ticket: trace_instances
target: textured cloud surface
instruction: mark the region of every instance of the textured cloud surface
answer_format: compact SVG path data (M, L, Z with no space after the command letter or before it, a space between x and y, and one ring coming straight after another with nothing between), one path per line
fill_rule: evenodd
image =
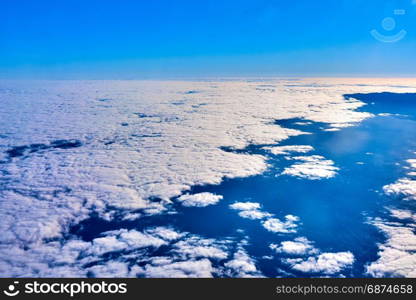
M333 161L325 159L324 157L317 155L310 156L301 156L293 157L293 159L301 161L300 163L296 163L289 167L284 170L281 174L304 178L314 180L325 178L330 178L336 176L336 171L340 168L335 167Z
M261 207L259 203L251 202L237 202L235 203L234 203L229 206L231 209L239 211L239 213L238 213L240 217L254 220L259 219L263 219L267 217L271 217L273 215L269 213L261 210Z
M287 263L291 264L291 267L295 270L307 273L314 273L335 274L341 272L343 269L352 265L354 261L354 255L350 252L338 252L336 253L324 253L320 254L316 257L310 257L306 260L298 259L287 259Z
M367 273L375 277L384 277L388 276L397 277L416 277L416 239L415 228L416 214L409 209L388 208L389 212L396 222L389 222L378 217L370 222L386 235L387 241L383 244L379 244L379 259L371 263L367 267ZM396 197L400 197L406 200L416 200L416 181L409 178L402 178L394 183L383 187L384 192L388 195L392 195ZM416 159L410 159L406 162L411 166L405 168L410 171L406 174L409 176L414 176L413 173L416 169Z
M416 200L416 180L412 180L407 178L403 178L392 184L384 186L383 188L386 193L392 195L401 195L405 196L405 199L414 200Z
M297 216L289 215L285 215L285 221L281 221L281 220L273 216L273 214L260 210L261 207L259 203L249 202L236 202L229 206L231 209L239 211L239 216L243 218L254 220L264 220L261 223L263 227L267 230L271 232L278 233L291 233L296 232L296 228L298 227L299 218Z
M210 205L212 205L217 203L223 198L221 195L217 195L210 193L208 193L204 192L206 193L202 193L194 194L193 195L187 194L182 195L177 199L183 204L181 205L187 206L204 207Z
M285 217L285 221L281 221L280 219L274 218L270 218L262 222L263 227L267 230L271 232L280 233L291 233L296 232L297 223L300 219L296 216L290 215L286 215Z
M318 251L308 239L304 237L299 237L301 238L297 238L293 241L283 241L280 246L275 244L271 244L270 247L273 250L277 253L283 253L293 255L300 255L313 254L317 252Z
M409 178L400 178L397 182L387 185L383 187L384 192L389 195L395 195L402 196L408 200L416 200L416 180ZM409 159L406 161L409 166L405 168L410 171L406 174L410 177L414 177L416 174L416 159Z
M207 241L197 233L180 232L168 227L141 229L124 228L104 233L90 240L83 240L69 229L94 215L109 222L122 219L140 221L142 217L173 213L175 200L186 206L203 207L220 203L222 195L190 193L193 187L208 184L218 184L227 178L245 177L264 173L268 169L267 156L226 151L224 147L236 150L252 145L275 145L287 138L304 132L279 126L274 120L296 118L325 123L335 129L353 125L372 115L356 110L365 104L353 99L344 99L343 94L398 89L392 80L378 81L365 85L360 80L346 79L333 80L305 79L297 86L288 86L288 80L272 79L267 83L274 86L273 93L257 90L258 82L248 80L222 81L0 81L0 88L0 229L0 273L4 276L146 276L151 277L174 276L206 277L215 276L262 276L256 267L256 262L241 245L232 247L222 240ZM284 174L312 179L330 178L337 173L336 162L316 156L297 157ZM270 232L295 232L299 220L288 212L282 221L259 208L238 209L240 216L257 220ZM346 253L339 260L327 256L293 264L296 269L320 269L329 272L348 264L351 260ZM301 148L270 149L271 152L305 153L312 149L305 145ZM168 249L166 254L154 254L155 249Z
M306 153L313 150L313 147L308 145L293 145L289 146L284 146L268 147L264 147L264 149L268 150L273 154L278 155L283 154L281 155L286 155L292 153L292 152L301 153Z
M416 263L416 235L414 226L404 224L400 222L389 223L379 219L373 221L373 224L379 228L387 237L387 242L381 245L380 244L379 259L367 266L367 273L375 277L384 277L388 276L399 277L416 277L416 271L415 267ZM415 220L416 216L410 212L405 212L402 211L393 213L393 216L403 219Z

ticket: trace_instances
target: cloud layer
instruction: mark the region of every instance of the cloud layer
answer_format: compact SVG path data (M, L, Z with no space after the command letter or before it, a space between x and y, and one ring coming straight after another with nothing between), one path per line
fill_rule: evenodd
M3 233L0 238L0 273L6 276L37 276L68 277L93 275L98 276L223 276L227 274L254 276L260 275L252 266L255 262L244 249L234 250L223 245L223 241L215 241L208 247L199 234L200 243L193 240L173 245L191 233L182 233L166 228L140 230L120 229L103 234L87 242L70 233L70 228L93 215L109 222L120 219L140 221L143 216L173 213L172 201L177 199L184 205L202 207L215 204L221 199L219 195L196 195L188 192L195 186L220 183L225 178L243 177L262 174L268 169L267 156L226 151L222 148L241 149L249 145L275 145L291 136L302 134L299 130L287 129L275 124L276 119L302 118L306 120L326 123L335 128L352 125L372 115L355 110L364 104L353 99L345 100L342 95L348 93L385 90L396 91L391 80L364 85L355 80L302 80L299 86L287 87L291 81L272 79L267 83L274 86L274 91L265 93L257 90L259 83L248 80L196 81L0 81L0 99L3 107L0 111L0 225ZM286 174L308 178L327 178L335 175L336 169L332 162L323 158L312 160L298 158L300 162L285 170ZM281 220L260 209L240 210L240 216L259 220L265 228L274 232L290 232L295 230L297 221L295 216L288 215ZM155 256L152 251L166 247L170 250L165 255ZM303 153L310 148L305 144L298 152ZM111 252L114 259L102 259ZM296 152L293 148L284 151Z

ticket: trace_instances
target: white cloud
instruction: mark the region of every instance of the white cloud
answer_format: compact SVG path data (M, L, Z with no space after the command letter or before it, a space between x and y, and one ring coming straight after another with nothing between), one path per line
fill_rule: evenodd
M78 240L68 240L62 246L60 241L53 241L39 247L25 251L15 247L13 260L9 261L5 256L0 262L0 269L3 275L13 277L19 274L31 274L36 277L51 277L55 276L72 277L84 277L88 275L98 277L111 277L111 273L117 277L132 277L136 276L149 277L210 277L214 274L218 276L229 276L225 274L235 273L234 267L228 268L223 264L240 256L232 254L236 241L230 240L205 239L200 236L182 232L166 227L147 228L142 232L124 229L106 232L89 242ZM155 256L160 246L165 246L163 252L166 256ZM0 254L4 254L8 249L7 245L0 245ZM111 259L107 254L112 252ZM85 268L86 264L91 266Z
M142 215L139 213L128 213L123 216L123 220L126 220L131 221L139 219Z
M284 222L279 219L275 218L270 218L262 222L263 227L267 230L272 232L279 233L292 233L296 232L296 229L298 226L297 222L299 221L299 218L295 216L291 215L287 215Z
M332 127L328 128L327 128L322 131L333 132L340 131L340 128Z
M103 233L103 237L95 238L92 242L91 248L87 251L96 256L104 254L109 252L129 250L150 247L159 248L160 246L168 244L165 240L147 233L143 233L135 230L130 230L123 229L115 231L111 231Z
M230 205L230 207L231 209L244 211L251 210L256 210L260 208L260 204L255 202L237 202Z
M299 219L297 216L289 215L285 215L285 221L281 221L280 219L276 218L270 213L260 210L261 206L259 203L253 202L237 202L228 206L232 209L239 211L239 216L253 220L264 220L260 222L264 228L269 231L279 233L292 233L296 232L296 228L298 225Z
M287 259L286 262L291 265L291 268L298 271L306 273L314 273L335 274L340 272L346 268L351 266L355 260L353 254L348 251L346 252L328 253L322 253L315 257L310 257L305 260L301 259Z
M226 259L228 256L227 250L224 244L218 242L212 239L202 239L196 236L192 236L182 241L177 242L174 246L174 251L180 256L184 256L189 259L190 258L208 258L220 260L222 259Z
M308 239L304 237L300 237L298 238L297 238L293 241L284 241L280 243L280 246L275 244L271 244L270 247L273 250L277 253L283 253L291 255L300 255L313 254L318 252L318 251Z
M204 207L218 203L223 197L223 196L205 192L201 193L195 194L187 194L181 195L178 199L178 200L183 206L192 207Z
M335 176L339 168L335 167L333 161L325 159L324 157L317 155L313 155L311 156L300 156L294 157L292 159L304 161L301 163L296 163L289 167L284 170L281 174L287 175L310 179L311 180L315 180L325 178L330 178Z
M239 249L234 255L233 259L224 264L227 269L225 273L229 276L234 277L262 277L261 273L257 269L255 262L248 254L245 250Z
M307 145L290 145L286 146L282 146L268 147L264 147L264 149L270 151L272 154L277 155L287 155L293 152L300 153L306 153L314 150L315 149L311 146Z
M211 262L207 259L203 259L199 260L191 261L171 262L167 264L150 265L146 265L141 272L135 275L144 275L145 277L156 278L184 278L188 277L195 278L209 278L213 277L214 268L212 266Z
M126 263L122 262L112 261L110 261L104 264L92 266L93 267L88 268L88 271L91 272L94 277L107 278L128 277L129 277L128 267Z
M416 169L416 159L408 159L407 162L408 164L409 162L410 168L415 169Z
M231 209L239 211L239 216L243 218L247 218L252 220L261 219L272 216L272 214L260 210L260 206L261 207L259 203L251 202L237 202L230 205L229 206Z
M399 180L392 184L387 185L383 187L384 192L388 195L402 195L406 198L404 199L412 200L416 200L416 180L406 179L408 178L402 178L404 179L399 179Z
M389 210L391 214L391 216L401 220L412 220L416 222L416 214L412 212L409 210L402 209L398 209L390 208Z
M401 178L394 183L387 185L386 184L383 188L384 192L388 195L403 195L405 200L416 200L416 180L415 180L408 178ZM416 159L408 159L406 162L411 166L408 167L404 167L407 169L416 170ZM414 172L410 172L406 175L413 176Z
M413 222L416 221L416 214L409 210L396 208L388 208L392 217L397 220L394 222L388 222L379 218L374 219L370 222L386 235L387 239L385 243L379 245L379 258L375 261L368 264L366 270L369 275L376 277L384 277L388 276L401 277L416 277L416 272L414 267L416 264L416 240L415 227ZM384 192L388 195L398 195L403 196L405 200L416 200L416 181L408 178L402 178L393 183L383 187ZM413 170L416 168L416 159L410 159L406 162L411 166L405 168ZM413 172L409 172L408 175L411 176ZM412 222L409 225L408 221Z
M107 237L103 237L94 239L92 247L90 250L94 255L101 255L105 253L124 250L127 248L127 244L117 239L117 237L113 236L109 236Z
M263 211L257 210L244 210L246 211L241 211L238 213L240 217L245 218L247 218L253 220L259 219L263 219L267 217L271 217L272 215L269 213Z
M152 228L147 230L146 232L154 236L156 236L163 239L164 240L169 241L173 241L178 239L184 236L185 234L186 233L181 233L171 228L167 227L163 227L159 226L159 227Z
M375 261L367 265L366 271L370 275L376 277L385 277L389 276L398 277L416 277L416 271L415 267L416 263L416 235L414 232L414 226L410 225L406 225L399 223L390 223L380 219L376 219L371 222L374 225L386 235L387 241L383 244L379 245L379 258ZM400 219L403 217L403 211L393 213L393 216ZM416 216L412 215L412 219Z

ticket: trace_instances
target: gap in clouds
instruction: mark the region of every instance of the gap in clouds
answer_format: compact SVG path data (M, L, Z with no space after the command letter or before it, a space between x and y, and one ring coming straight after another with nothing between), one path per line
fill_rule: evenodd
M416 136L416 112L398 107L401 94L384 94L346 95L346 97L355 97L369 104L360 110L379 114L353 127L342 128L336 131L327 131L332 127L326 123L314 122L300 118L277 120L275 124L309 133L292 137L278 144L280 146L307 145L311 147L305 155L319 155L334 162L339 169L333 177L315 180L283 174L284 170L294 164L291 158L299 153L269 153L274 144L250 145L243 149L231 149L224 146L223 151L247 154L258 154L267 156L269 167L265 174L243 178L225 179L218 185L193 186L188 195L204 193L221 195L223 199L206 207L184 207L179 203L173 204L177 214L145 217L136 222L109 222L96 219L86 220L78 226L78 235L89 235L100 227L104 232L110 228L141 228L142 226L171 225L182 231L196 232L209 238L222 239L243 232L248 238L247 253L255 259L261 272L266 276L324 276L327 270L315 264L315 257L308 260L308 268L294 267L287 263L284 254L275 256L269 247L270 243L294 240L299 236L305 236L324 253L352 253L353 257L349 254L346 269L336 268L333 275L338 276L357 277L368 276L365 265L378 259L378 243L384 243L387 237L366 219L376 217L390 218L384 207L398 204L393 199L383 193L382 187L402 176L405 171L399 163L408 159L409 151L416 149L416 141L412 137ZM279 233L267 231L260 221L242 217L229 207L239 202L259 203L257 208L282 220L289 214L299 217L299 226L293 232ZM404 95L405 102L415 94ZM393 97L394 103L387 100Z

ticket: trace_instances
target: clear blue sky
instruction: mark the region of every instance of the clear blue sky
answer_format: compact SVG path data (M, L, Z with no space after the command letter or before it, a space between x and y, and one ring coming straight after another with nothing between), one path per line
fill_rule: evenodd
M5 78L132 78L236 76L416 76L416 0L278 0L221 0L214 1L204 0L112 0L0 0L0 77ZM404 29L407 33L403 39L394 43L384 43L374 38L369 31L374 29L384 36L392 36ZM391 22L381 23L387 16L395 19L396 23L394 29ZM405 9L405 14L394 14L394 9Z

